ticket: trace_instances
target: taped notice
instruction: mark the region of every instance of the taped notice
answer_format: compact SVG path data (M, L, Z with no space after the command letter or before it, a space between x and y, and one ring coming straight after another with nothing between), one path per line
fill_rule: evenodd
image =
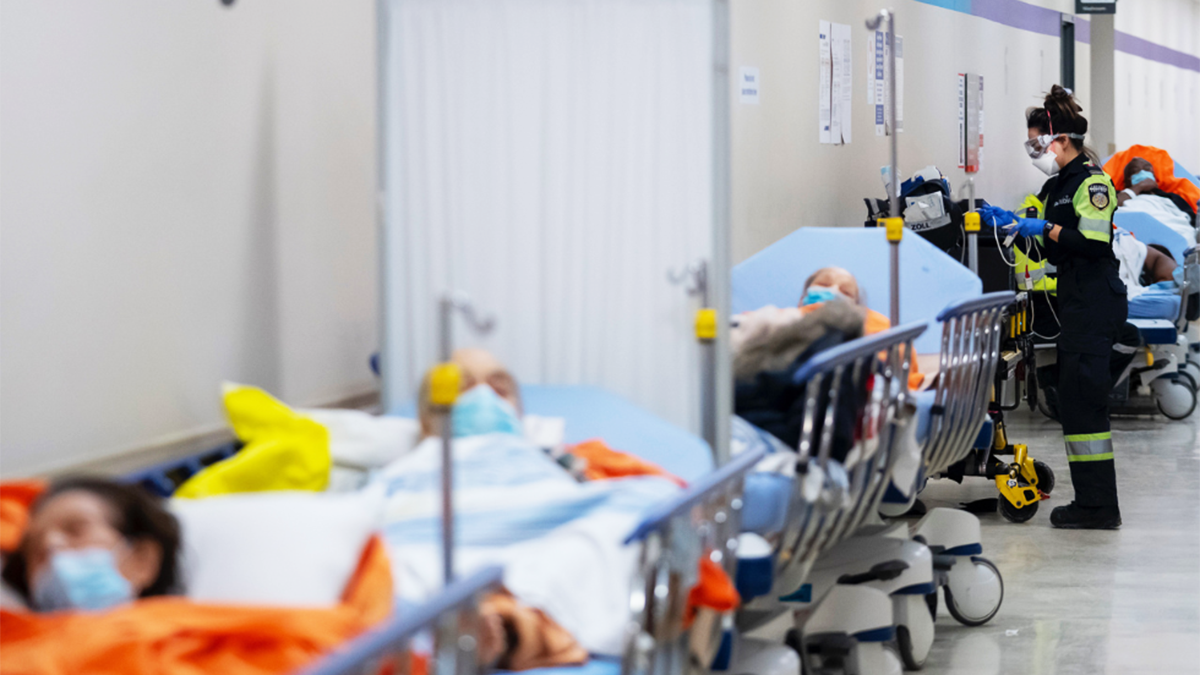
M819 65L820 71L818 96L819 108L819 137L822 144L843 144L852 141L852 89L853 85L851 29L848 25L819 21Z

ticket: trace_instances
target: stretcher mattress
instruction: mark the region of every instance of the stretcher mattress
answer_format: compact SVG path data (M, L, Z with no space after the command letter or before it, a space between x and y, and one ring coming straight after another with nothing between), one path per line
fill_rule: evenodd
M859 284L863 304L887 316L890 304L890 251L884 230L879 228L841 228L807 227L796 230L732 269L732 312L739 313L770 305L781 307L797 306L805 280L818 269L829 266L843 267L854 274ZM908 232L900 244L901 319L903 323L928 321L932 327L914 341L917 352L923 354L940 353L941 329L933 326L936 317L948 304L982 295L982 282L964 266L921 237Z
M629 453L660 466L675 475L689 482L712 471L714 467L712 453L707 443L698 437L642 409L622 397L595 386L533 385L522 384L521 391L524 413L566 419L565 443L572 444L598 438L605 441L611 448ZM394 408L390 414L402 417L415 417L415 404L409 402Z
M1179 317L1181 297L1177 291L1151 287L1145 292L1128 300L1128 318L1133 319L1159 319L1173 321ZM1162 282L1169 284L1173 282Z
M522 396L526 412L547 417L561 417L566 419L566 442L575 443L600 437L612 448L630 453L658 465L689 482L711 472L714 468L712 453L707 443L698 437L644 410L620 396L593 386L522 385Z

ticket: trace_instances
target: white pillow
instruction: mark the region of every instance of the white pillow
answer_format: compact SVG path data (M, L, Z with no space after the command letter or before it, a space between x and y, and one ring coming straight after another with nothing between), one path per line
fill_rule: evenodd
M192 500L171 499L170 508L180 521L182 532L182 568L189 599L217 603L312 607L332 606L339 601L358 564L365 544L383 523L384 495L382 489L369 489L358 493L270 492L246 493Z
M420 427L417 420L390 416L378 416L357 410L333 409L304 409L297 412L314 420L325 427L329 432L331 457L335 465L364 469L383 467L412 450L420 440Z

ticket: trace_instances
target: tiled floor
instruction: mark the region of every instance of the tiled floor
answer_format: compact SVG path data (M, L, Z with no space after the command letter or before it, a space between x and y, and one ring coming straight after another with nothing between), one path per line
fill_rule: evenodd
M1052 465L1058 480L1053 496L1028 524L1010 524L996 515L982 515L984 555L998 565L1005 582L1005 599L999 614L987 625L973 629L957 624L942 607L937 622L937 635L924 672L930 675L1063 675L1200 673L1200 412L1185 422L1169 422L1162 418L1117 418L1113 424L1123 527L1115 532L1054 530L1048 525L1051 507L1070 502L1072 491L1059 426L1037 414L1018 412L1009 417L1010 442L1028 444L1031 455ZM945 506L995 495L995 489L982 479L968 479L964 486L945 481L930 485L922 497L928 504Z

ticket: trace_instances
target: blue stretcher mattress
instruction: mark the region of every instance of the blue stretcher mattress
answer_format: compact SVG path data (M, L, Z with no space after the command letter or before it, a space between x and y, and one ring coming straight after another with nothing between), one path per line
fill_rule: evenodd
M1133 319L1160 319L1173 321L1179 317L1181 298L1178 291L1172 288L1160 287L1160 284L1156 284L1138 296L1128 300L1128 318ZM1174 282L1160 282L1164 284L1174 286Z
M542 416L566 418L566 443L577 443L591 439L601 439L614 449L630 453L655 464L689 482L713 471L714 464L711 450L705 441L641 408L622 397L595 386L524 385L520 386L525 413ZM414 417L416 404L409 402L393 409L389 414L404 417Z
M843 267L853 273L858 281L864 305L887 316L890 303L889 245L882 228L803 227L788 235L733 268L732 273L732 310L735 314L771 305L782 307L797 306L801 296L804 282L815 270L829 266ZM901 322L928 321L932 327L914 342L917 352L927 354L940 352L941 330L934 325L936 316L951 303L982 295L982 282L964 266L918 235L907 231L900 245Z
M1189 242L1182 235L1163 224L1148 213L1125 211L1118 209L1115 213L1113 219L1114 224L1132 233L1138 241L1147 244L1157 244L1163 246L1169 250L1178 264L1183 264L1185 257L1185 252L1190 248L1196 246L1196 241Z

